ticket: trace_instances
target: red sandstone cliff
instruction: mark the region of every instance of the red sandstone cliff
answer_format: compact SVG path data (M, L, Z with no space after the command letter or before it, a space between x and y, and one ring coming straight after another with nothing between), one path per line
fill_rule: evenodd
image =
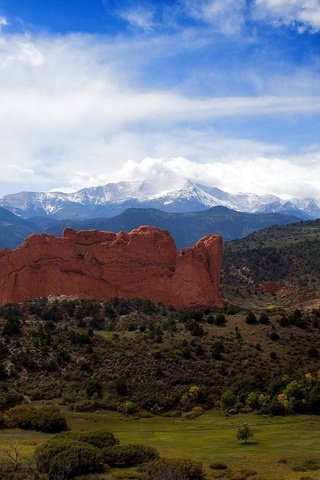
M65 230L62 238L42 234L30 236L16 251L4 250L0 252L0 304L15 303L36 298L41 296L58 295L75 296L81 299L90 299L107 300L115 297L124 298L141 297L156 302L162 302L179 308L223 305L220 289L220 277L222 262L222 240L220 236L206 236L191 248L187 248L178 254L174 241L168 231L144 226L127 233L121 232L116 234L107 232Z

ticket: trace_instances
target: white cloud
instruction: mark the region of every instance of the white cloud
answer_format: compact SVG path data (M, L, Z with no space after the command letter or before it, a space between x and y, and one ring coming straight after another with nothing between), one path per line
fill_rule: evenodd
M320 31L320 0L254 0L248 4L245 0L185 0L185 5L188 13L195 18L210 24L214 29L228 35L238 33L251 16L255 19L266 21L276 26L286 25L293 28L299 33Z
M12 39L12 43L8 45L8 42L4 41L0 44L0 68L3 69L7 67L9 63L21 62L26 63L34 67L39 66L43 63L44 60L43 55L38 48L37 48L28 35L26 35L17 38L13 37Z
M0 30L2 26L7 26L8 24L7 18L4 16L0 16Z
M74 188L61 189L65 191L72 191L89 185L94 186L125 180L145 180L151 184L153 191L167 191L181 185L185 179L208 186L215 186L232 193L253 192L260 194L274 194L284 198L294 197L299 198L311 197L320 199L320 148L315 152L298 157L282 157L276 156L264 157L254 156L248 157L234 155L232 158L215 160L200 162L192 161L182 157L178 157L170 159L152 158L148 157L141 161L129 161L123 164L119 170L107 175L99 175L95 177L85 172L78 172L73 178Z
M222 182L224 173L230 176L229 184L232 188L232 178L236 178L233 188L237 189L241 180L244 189L255 187L254 183L237 173L238 163L245 172L245 165L251 165L252 171L257 158L278 158L284 154L279 146L239 138L231 134L221 135L213 126L221 119L241 119L245 117L309 115L320 112L320 97L288 94L260 96L256 97L197 97L174 90L149 89L132 81L132 58L142 57L149 45L126 43L120 39L118 43L105 39L83 36L37 37L2 35L0 39L0 195L15 190L44 190L59 187L78 188L120 179L124 176L135 177L144 169L152 171L159 177L158 163L141 161L145 158L160 158L172 176L175 170L203 181L210 174L213 181ZM164 47L158 38L154 43L160 53ZM228 170L228 164L234 165L234 169ZM271 188L272 180L265 184ZM179 157L188 158L182 161Z
M154 20L154 9L138 7L134 9L122 10L120 13L121 18L128 22L131 26L147 31L152 31L155 25Z
M243 25L245 18L245 7L246 3L245 0L185 0L185 5L188 13L195 18L210 24L214 27L214 29L227 35L236 33L240 31Z
M275 25L280 24L290 26L294 28L299 32L302 33L306 31L317 32L320 30L320 0L255 0L255 13L258 18L264 19L273 22Z

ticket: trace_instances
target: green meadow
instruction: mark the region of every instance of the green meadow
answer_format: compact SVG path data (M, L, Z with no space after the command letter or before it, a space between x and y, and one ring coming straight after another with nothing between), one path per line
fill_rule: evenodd
M268 417L249 414L224 417L214 410L200 417L190 420L172 417L137 418L116 413L67 413L70 428L76 430L84 430L107 429L115 433L122 443L141 443L155 447L162 456L191 458L203 462L209 479L215 478L237 480L250 478L254 480L295 480L320 479L320 417L299 415L283 417ZM0 448L3 452L12 444L19 444L25 457L31 457L36 446L45 441L50 435L19 430L2 430L0 434ZM254 434L251 440L247 445L239 443L236 436L238 426L246 422L251 428ZM134 470L116 470L100 478L135 478ZM218 462L226 464L229 470L217 470L209 466ZM314 470L319 464L319 469Z

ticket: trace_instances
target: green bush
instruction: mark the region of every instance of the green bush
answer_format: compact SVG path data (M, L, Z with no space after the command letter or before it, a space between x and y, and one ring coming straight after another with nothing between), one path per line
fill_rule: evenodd
M65 417L60 412L58 408L51 406L47 406L36 408L29 405L18 405L6 411L4 415L4 419L5 425L9 428L15 428L17 427L28 430L36 430L48 433L55 433L67 430L68 426Z
M85 444L81 444L75 448L65 450L56 455L52 461L50 467L48 474L48 480L59 480L70 479L80 474L97 473L104 471L104 466L99 456L94 447L86 446Z
M102 430L90 432L69 432L63 435L67 439L69 439L80 442L83 442L100 449L114 446L119 444L119 440L111 432Z
M102 458L100 454L100 450L86 443L79 442L57 437L37 448L35 455L36 464L38 469L41 473L48 473L48 480L63 480L72 478L77 475L91 473L96 473L104 471Z
M0 393L0 411L4 411L15 406L19 404L23 401L23 395L20 394L15 391L11 390L8 391Z
M10 337L10 336L14 336L19 334L21 330L21 323L18 317L14 317L6 320L3 327L2 331L2 335Z
M154 448L144 445L130 444L128 445L119 445L111 447L106 448L102 450L103 459L109 466L118 468L136 466L149 461L154 460L158 457L158 452Z
M203 468L201 463L190 460L176 459L158 459L150 464L146 469L148 477L151 480L204 480Z

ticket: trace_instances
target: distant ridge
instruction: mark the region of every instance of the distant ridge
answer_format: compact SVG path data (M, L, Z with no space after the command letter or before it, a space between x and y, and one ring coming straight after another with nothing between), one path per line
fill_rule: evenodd
M15 248L24 241L24 239L33 233L36 233L42 231L42 228L30 221L25 220L15 215L11 212L5 209L0 207L0 249L9 248Z
M184 213L170 213L155 209L143 209L131 208L117 216L110 218L99 218L87 220L63 220L59 221L51 217L34 217L29 220L25 220L4 209L0 209L0 248L15 248L30 234L38 232L46 232L58 236L62 234L64 228L71 227L77 230L100 230L116 232L121 230L129 231L142 225L150 225L169 230L175 240L176 244L179 249L192 245L205 235L218 233L222 235L224 242L237 238L241 238L257 230L276 224L281 225L296 222L297 217L278 214L252 214L234 211L225 207L214 207L204 211Z
M119 215L109 219L103 218L99 218L91 220L77 221L61 221L48 228L47 232L57 235L61 235L65 227L70 226L77 230L86 230L95 229L116 232L121 230L128 231L141 225L150 225L169 230L175 240L177 247L180 249L194 244L201 238L209 234L218 234L222 235L224 242L237 238L241 238L257 230L276 224L281 225L291 223L298 221L297 217L278 214L253 214L234 211L225 207L217 206L204 211L183 213L171 213L165 212L155 209L129 209Z

